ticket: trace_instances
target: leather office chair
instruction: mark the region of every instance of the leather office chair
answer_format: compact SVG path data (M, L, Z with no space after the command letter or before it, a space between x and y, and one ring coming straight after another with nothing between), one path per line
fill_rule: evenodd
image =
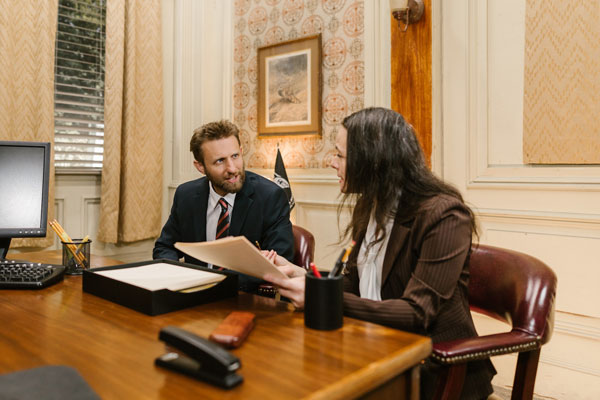
M294 241L294 256L293 263L303 268L308 270L310 264L314 259L315 239L311 232L297 225L292 225ZM268 297L275 297L277 293L274 287L269 284L261 284L258 290L258 294Z
M297 225L293 225L294 247L294 264L295 264L308 270L310 264L314 259L315 240L313 235L307 230Z
M432 358L446 367L440 378L434 399L459 399L466 371L466 362L511 353L519 353L511 399L532 399L541 346L549 341L552 333L554 320L554 306L557 281L556 275L546 264L531 256L511 250L483 245L473 248L470 258L470 280L468 290L470 309L482 313L511 325L512 331L434 344Z

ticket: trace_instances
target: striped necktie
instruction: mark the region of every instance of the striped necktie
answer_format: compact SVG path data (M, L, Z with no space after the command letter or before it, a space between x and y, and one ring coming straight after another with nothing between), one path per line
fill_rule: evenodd
M220 198L218 202L221 207L221 211L217 225L215 239L218 239L224 237L229 236L229 227L230 225L229 220L229 215L228 204L224 198Z

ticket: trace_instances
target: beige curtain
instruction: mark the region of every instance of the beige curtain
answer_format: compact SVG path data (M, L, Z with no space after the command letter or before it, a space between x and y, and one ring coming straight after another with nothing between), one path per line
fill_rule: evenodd
M600 164L600 126L598 119L600 112L600 0L578 1L550 0L526 0L526 10L523 148L524 163L545 164Z
M54 142L54 63L58 0L0 0L0 140ZM51 229L45 239L16 239L11 243L11 247L47 247L53 244ZM53 219L54 209L54 167L51 161L48 217Z
M107 2L106 37L105 102L105 129L104 160L102 176L100 223L98 236L99 240L110 243L137 241L158 236L161 225L163 143L163 110L161 4L159 0L112 0Z

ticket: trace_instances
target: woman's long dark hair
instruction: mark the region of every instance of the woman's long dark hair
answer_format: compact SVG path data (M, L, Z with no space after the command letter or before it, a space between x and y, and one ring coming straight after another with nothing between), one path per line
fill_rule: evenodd
M343 233L343 237L350 235L355 240L365 233L372 213L376 222L376 243L382 240L386 234L385 225L388 218L410 216L419 213L423 200L441 194L445 194L456 198L464 202L459 191L435 176L426 164L422 150L412 128L398 112L383 108L366 108L345 118L342 124L347 131L347 152L344 194L340 207L340 213L344 205L356 200L351 220ZM472 231L477 233L474 213L467 207L470 212Z

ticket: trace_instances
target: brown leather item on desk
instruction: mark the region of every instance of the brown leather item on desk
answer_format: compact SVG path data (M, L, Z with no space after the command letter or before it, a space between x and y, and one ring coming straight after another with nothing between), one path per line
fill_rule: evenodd
M234 311L229 314L217 327L210 335L209 339L226 347L231 348L235 348L240 346L254 327L254 322L255 314L248 312L240 312Z

